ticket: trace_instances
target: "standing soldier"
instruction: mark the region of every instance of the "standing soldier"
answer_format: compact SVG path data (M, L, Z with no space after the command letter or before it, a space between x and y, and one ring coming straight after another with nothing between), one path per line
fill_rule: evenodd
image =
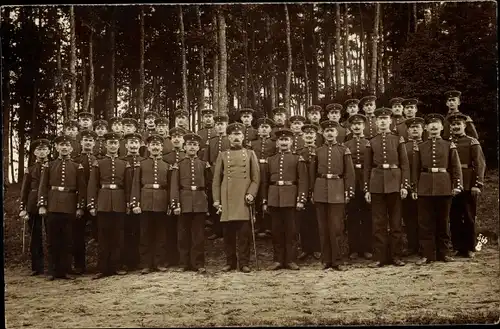
M115 132L105 134L107 155L102 159L94 161L89 180L87 198L89 212L93 216L97 216L98 224L98 272L92 279L99 279L103 277L117 274L122 275L127 273L119 269L122 267L120 257L120 247L123 236L123 224L124 216L126 211L129 191L128 187L130 183L127 179L129 176L126 171L131 169L127 161L118 158L118 152L120 147L121 135Z
M448 117L454 114L460 113L458 108L461 103L460 98L461 92L456 90L453 90L445 92L446 104L448 108L448 112L445 119L442 137L444 139L450 139L450 125L448 119ZM478 139L478 134L476 130L475 126L472 120L468 115L466 121L465 135Z
M326 107L326 111L328 120L337 122L338 124L337 129L338 135L336 139L337 142L342 144L345 141L347 133L348 133L346 129L340 123L341 116L342 110L342 105L337 103L331 103L333 104L328 104Z
M40 183L38 190L38 197L39 215L43 217L47 214L47 245L49 256L49 280L56 278L68 279L67 271L70 267L68 263L69 257L68 253L70 232L70 225L76 212L77 219L82 220L83 212L85 205L85 194L86 184L83 172L83 166L71 160L70 155L72 151L71 140L69 136L65 135L56 137L54 140L58 154L58 158L50 162L43 165Z
M224 239L226 258L226 264L222 270L229 271L236 268L238 260L241 272L251 272L249 267L251 226L249 221L253 220L250 208L255 201L260 182L259 163L254 152L242 147L244 127L241 123L232 123L226 128L231 148L219 154L215 165L212 189L213 193L214 206L221 215L221 222L225 223L224 232ZM235 255L238 249L238 257Z
M402 102L405 119L405 120L412 119L416 118L418 100L414 98L409 98L411 99L404 99ZM395 133L403 137L405 141L409 141L408 131L408 127L405 121L396 126L396 131ZM424 140L426 139L426 134L425 129L421 137L423 141Z
M148 156L146 155L147 149L147 148L144 141L151 135L156 133L156 127L155 120L160 117L159 116L157 112L151 111L148 111L144 112L144 122L145 126L143 131L142 133L141 146L139 150L139 153L141 157Z
M166 117L161 117L156 119L155 118L156 134L157 134L162 137L163 142L162 149L162 155L165 155L169 153L173 150L173 145L171 139L171 138L168 133L169 133L169 121ZM146 149L144 157L148 158L149 154L147 150Z
M93 126L97 137L96 138L95 145L93 150L93 154L97 159L101 159L105 156L106 152L105 141L104 135L108 132L108 125L107 121L100 119L95 121L94 120Z
M359 104L361 105L367 119L364 132L365 137L369 140L379 133L377 131L376 117L374 113L376 106L375 102L376 100L376 96L370 95L371 96L366 96L361 99Z
M125 145L125 139L123 139L123 125L122 118L118 117L114 117L109 120L111 131L118 135L120 139L119 144L118 156L119 155L125 155L127 152Z
M412 198L408 197L402 201L402 210L403 218L407 239L407 248L403 254L408 256L418 254L419 250L418 227L418 208L417 201ZM410 172L413 173L413 157L415 156L414 151L422 141L423 130L425 125L424 119L420 117L416 117L405 120L405 124L407 127L407 131L408 140L405 144L407 154L410 166ZM410 189L412 193L415 191L415 186L411 185ZM411 183L415 180L411 179Z
M405 121L405 117L403 115L403 107L402 103L404 99L400 97L394 97L396 98L392 98L389 102L391 107L392 113L393 111L391 126L391 130L395 131L396 134L400 135L400 131L397 131L397 127ZM406 125L401 125L403 126L400 126L402 130L406 130Z
M458 152L453 142L444 140L440 136L443 128L444 116L437 114L429 114L426 118L429 136L428 140L417 145L414 150L415 154L413 158L413 177L415 189L412 193L412 198L418 200L419 239L422 257L415 264L422 265L435 260L449 262L454 260L450 255L450 229L449 216L452 196L458 195L462 190L462 174Z
M273 120L275 124L272 130L271 135L271 139L276 140L275 132L277 131L288 127L287 122L287 110L283 107L277 107L273 109Z
M347 270L341 263L341 257L340 242L344 231L343 227L345 214L345 206L354 195L354 169L349 149L336 141L336 137L338 132L339 123L335 121L327 120L322 122L323 133L325 140L325 144L316 150L316 158L312 165L311 169L314 173L315 179L312 199L315 203L321 244L322 254L323 269L332 268L341 271Z
M204 159L204 153L209 144L211 138L216 135L214 116L215 112L213 109L202 109L201 112L203 125L202 129L198 130L197 134L202 138L202 143L200 146L200 151L198 155L200 159Z
M262 203L263 212L267 212L268 205L272 221L272 234L275 263L270 268L270 270L277 270L286 267L292 270L300 269L296 263L297 251L296 211L303 210L305 202L307 201L308 183L308 173L306 163L302 156L291 153L291 146L294 133L288 129L283 129L276 132L277 142L279 150L276 154L268 158L267 166L264 166L261 185L263 198Z
M321 247L319 240L318 224L317 222L315 208L311 199L315 178L315 174L311 168L314 168L314 164L316 152L316 145L315 143L318 130L317 126L313 124L306 124L302 127L304 142L304 146L298 153L306 162L308 169L308 189L309 189L307 197L308 201L304 206L304 210L299 213L299 225L297 229L299 233L299 243L301 252L297 258L300 260L305 260L308 256L313 255L313 258L320 259L321 255L320 251Z
M122 119L123 129L123 135L132 134L137 132L139 125L138 121L136 119L129 117L127 117ZM125 143L126 145L126 140Z
M292 141L291 150L293 154L297 154L298 150L302 149L304 145L304 141L302 136L303 134L301 127L305 124L306 118L302 116L298 115L293 115L295 116L291 116L289 120L290 124L290 129L293 134L292 139Z
M168 183L168 171L169 165L162 158L163 137L156 135L151 135L146 140L150 157L140 162L138 167L136 167L133 179L130 204L134 214L141 214L140 233L140 261L142 269L141 273L146 274L156 269L163 271L167 270L164 264L166 260L165 252L166 248L165 234L166 228L166 215L169 205L168 192L169 188Z
M344 102L345 110L348 116L345 120L341 122L342 125L348 130L349 130L349 126L348 119L351 115L358 114L359 110L359 100L357 99L349 99Z
M480 143L476 138L468 136L465 133L467 122L467 116L459 113L448 116L451 132L451 141L456 145L461 164L463 179L463 192L455 196L452 200L450 216L451 218L451 237L454 249L457 250L459 255L470 258L474 257L476 233L475 227L475 223L477 204L477 199L480 194L484 184L484 175L486 166L483 152Z
M253 116L254 110L250 108L244 108L239 111L240 119L244 126L245 126L244 137L244 147L248 147L247 148L251 147L251 142L257 139L257 131L256 129L252 127Z
M31 275L36 276L44 273L44 255L42 227L42 223L45 224L45 229L47 232L47 222L38 214L37 199L41 176L42 171L42 167L47 165L50 148L50 141L46 139L37 139L31 143L30 148L34 154L35 158L35 162L25 170L23 178L20 196L20 209L19 218L26 220L29 227L30 235Z
M174 216L180 216L178 224L178 245L181 271L192 270L197 271L201 274L206 273L204 255L204 231L205 217L208 210L208 201L206 193L210 179L211 172L209 163L201 160L197 156L202 140L199 135L190 133L184 136L186 153L187 154L180 162L173 165L172 168L170 190L171 208L174 209Z
M306 108L306 114L308 121L308 123L315 125L317 128L317 130L315 144L318 147L322 145L323 143L323 138L321 129L320 124L322 114L322 110L321 106L317 105L313 105Z
M372 259L372 222L370 206L366 202L363 191L364 185L364 163L366 148L368 141L363 134L367 117L361 114L353 114L348 119L348 124L352 133L352 138L344 144L350 151L355 173L355 179L354 196L347 205L347 221L348 241L350 256L348 257L352 260L357 259L360 254L366 259Z
M89 112L79 112L77 116L79 132L76 138L80 143L81 136L81 132L92 130L93 126L93 114Z
M175 127L179 127L184 129L186 132L190 132L189 127L189 114L187 110L179 109L174 112L175 122Z
M64 123L63 131L64 129L64 135L68 136L71 144L72 150L70 156L72 159L80 153L81 147L79 141L77 140L78 132L78 121L74 120L69 120ZM53 153L54 155L54 159L59 157L59 155L57 151Z
M270 136L274 123L271 119L263 117L257 120L258 134L258 139L251 142L251 147L258 159L261 176L261 181L264 167L267 166L268 158L276 153L276 143L272 141ZM262 209L256 208L256 229L258 237L263 238L271 234L270 226L266 214L262 212ZM262 204L262 194L260 190L257 196L256 204Z
M364 183L365 200L372 205L373 245L375 261L369 267L377 267L382 266L392 261L393 265L402 266L406 265L401 259L402 239L401 224L402 226L401 200L407 197L410 180L409 164L403 138L392 133L390 127L392 111L387 108L380 108L375 111L378 134L367 143L365 154ZM390 243L387 242L389 233L388 224L390 229Z
M123 265L125 271L131 271L138 268L140 260L139 250L140 240L140 215L130 212L130 208L127 208L123 227L123 244L121 247L121 262ZM132 133L124 136L126 141L127 155L120 158L128 163L129 167L127 171L127 182L132 183L134 175L136 169L145 158L139 155L142 140L142 136L138 133Z

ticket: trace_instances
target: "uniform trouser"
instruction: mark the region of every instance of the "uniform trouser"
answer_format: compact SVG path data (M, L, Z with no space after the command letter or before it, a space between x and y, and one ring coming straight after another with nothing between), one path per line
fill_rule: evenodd
M97 243L98 241L98 235L99 237L98 231L98 220L96 216L90 216L91 235L91 236Z
M216 214L217 210L213 205L213 197L212 193L211 188L207 191L208 203L208 207L209 219L212 224L211 227L212 233L217 235L218 237L222 236L223 229L222 226L223 226L220 222L220 214ZM210 185L211 187L211 182Z
M178 238L178 224L179 216L174 215L166 216L164 225L165 235L164 246L165 248L160 256L161 264L168 266L177 265L179 261Z
M392 193L371 193L372 213L372 223L374 259L383 263L401 257L402 243L401 199L399 191ZM387 229L389 223L390 234Z
M259 232L264 232L267 230L271 230L271 224L270 226L271 221L269 218L269 214L263 212L261 206L256 206L258 205L262 205L262 198L259 194L256 199L255 214L256 219L255 226L256 230Z
M165 257L164 253L166 249L165 238L165 228L167 217L166 212L144 212L141 214L140 233L140 262L141 268L146 268L153 269L162 264L159 262L162 261Z
M89 213L85 210L83 217L79 218L73 217L71 224L71 240L70 240L73 265L75 269L79 269L85 271L86 267L86 258L85 231L86 223L89 217L91 217ZM71 261L69 265L71 268Z
M250 257L251 224L250 224L249 220L232 220L224 223L223 227L225 251L226 255L226 264L236 268L237 261L239 261L239 267L248 266Z
M44 259L43 234L42 221L45 226L45 230L47 233L47 220L43 220L43 217L38 214L34 213L30 213L29 218L27 224L29 226L30 242L31 264L31 270L36 271L40 273L44 273Z
M272 233L272 238L274 253L274 260L282 264L286 264L296 262L297 254L297 248L296 209L292 207L269 207L271 219Z
M318 222L316 216L316 209L313 203L307 202L303 211L298 212L298 217L300 218L298 230L300 233L300 242L302 251L308 254L321 251L321 246L319 237Z
M429 260L441 260L450 253L450 229L449 216L451 204L451 196L419 196L418 201L418 213L419 235L421 255Z
M417 254L419 250L418 227L418 201L412 199L409 194L406 199L402 200L402 209L403 219L405 226L405 230L407 238L407 250L411 253Z
M97 212L98 228L98 236L99 240L98 249L98 272L106 274L114 274L120 267L120 251L121 241L123 238L123 218L126 213L114 212Z
M180 217L178 223L178 239L179 261L181 267L196 269L204 267L204 228L206 213L183 213Z
M57 213L48 213L47 219L47 239L49 270L49 274L57 277L67 275L69 255L69 246L71 227L71 222L75 216L74 214L62 213Z
M123 242L121 250L121 254L122 264L126 266L129 269L135 269L138 267L140 258L139 254L140 234L140 214L134 214L132 213L124 216L123 235Z
M348 239L349 253L355 253L362 254L366 252L372 252L372 222L370 206L365 200L362 191L356 191L356 196L346 205L347 215L347 223Z
M455 196L452 200L450 214L450 221L451 237L454 249L462 253L465 253L469 251L475 251L476 235L475 223L477 203L477 197L473 196L470 191L465 191Z
M345 204L338 204L322 203L316 202L316 211L322 256L322 260L324 264L329 264L336 266L341 264L341 254L340 245L343 234L344 228Z

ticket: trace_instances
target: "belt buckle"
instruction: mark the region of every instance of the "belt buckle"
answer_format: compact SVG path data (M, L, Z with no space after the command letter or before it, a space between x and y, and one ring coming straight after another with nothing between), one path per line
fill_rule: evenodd
M259 163L263 164L266 163L266 159L259 159Z
M279 186L283 186L284 185L284 181L280 180L281 181L277 181L277 182Z
M327 174L326 175L327 180L328 179L332 179L333 178L333 174L329 174L331 173Z
M361 164L355 164L355 168L361 168Z
M160 185L158 184L152 184L153 188L155 189L159 189L160 187Z
M115 184L110 184L109 187L111 189L117 189L117 185Z
M383 165L382 163L382 168L385 169L389 169L390 168L390 164L384 163Z
M58 185L57 190L62 192L63 191L65 190L65 187L61 186L59 186Z
M434 173L435 173L439 172L439 168L437 168L433 167L432 169L431 167L431 172Z
M197 190L197 186L192 185L191 187L190 185L190 189L193 191L196 191Z

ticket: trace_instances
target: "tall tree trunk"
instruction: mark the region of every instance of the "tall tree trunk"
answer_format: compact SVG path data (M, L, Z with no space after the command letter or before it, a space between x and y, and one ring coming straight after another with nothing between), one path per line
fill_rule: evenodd
M251 100L252 108L256 109L258 105L257 100L257 90L259 90L259 96L260 94L260 89L257 85L256 87L257 81L257 80L253 73L252 66L254 56L255 52L255 29L252 21L251 32L252 30L251 40L251 44L249 56L247 57L248 67L248 71L250 79L251 87Z
M291 36L291 32L288 8L287 4L285 4L285 8L286 30L286 35L288 59L288 63L286 75L285 93L284 98L284 104L286 109L290 112L290 90L291 86L292 64L292 59Z
M115 116L115 104L116 100L115 89L115 57L116 53L115 44L115 31L116 27L115 20L115 13L116 7L111 7L111 19L110 26L108 26L108 31L110 46L110 64L108 85L107 96L107 115L106 119L110 119L111 117Z
M188 98L187 77L187 69L186 56L185 41L184 30L183 13L182 6L179 6L179 13L180 35L181 46L182 66L182 81L183 95L183 99L182 108L185 110L189 110Z
M276 107L276 102L275 79L274 56L274 54L272 51L269 59L270 63L270 69L269 88L269 92L271 107L271 109ZM266 21L266 44L270 42L271 42L271 20L269 15L266 11L265 15Z
M219 43L218 28L217 11L214 12L213 21L214 36L215 44L214 52L213 67L213 109L220 115L219 94Z
M338 4L335 4L336 10L336 33L335 56L335 67L336 85L336 89L337 93L340 91L341 87L341 31L341 21L340 8L340 4L336 3ZM347 81L348 80L344 81L344 86Z
M329 24L331 23L329 19L329 11L325 5L323 17L324 21L323 29L324 35L324 63L323 70L324 68L325 91L325 99L331 99L333 95L333 89L337 91L338 86L332 87L331 70L330 56L331 52L331 39L329 31Z
M413 29L415 34L417 31L417 4L415 1L412 6L413 17L413 21L414 27Z
M305 49L304 45L305 31L304 32L304 36L301 40L301 45L302 53L304 64L304 74L305 94L305 106L306 108L311 105L310 104L310 96L309 83L307 66L307 61Z
M380 3L376 3L376 9L374 23L374 30L372 44L372 53L371 76L369 88L369 92L375 94L376 92L377 65L377 48L379 35L379 31L380 9Z
M200 57L199 86L198 113L200 119L201 117L201 111L205 106L205 71L204 66L205 68L204 61L204 46L201 44L199 54ZM202 28L201 19L201 14L198 4L196 7L198 30L200 37L203 32ZM198 129L201 129L201 120L198 120L199 124Z
M218 111L222 114L226 114L228 110L227 82L227 61L226 38L226 30L225 15L223 11L219 9L218 13L219 35L220 62L219 79L219 96L220 94L219 104L220 110Z
M8 140L10 141L9 146L10 161L11 177L12 183L16 183L16 178L14 168L14 148L13 146L14 142L13 138L14 134L14 125L10 124L9 136L11 137ZM11 113L10 118L14 117L14 111L11 107Z
M377 68L378 76L378 88L377 88L380 94L383 94L385 91L385 84L383 71L384 55L384 43L385 41L383 25L383 13L381 13L380 16L379 23L379 27L380 31L379 31L378 54L378 61L377 65L378 69Z
M57 50L56 56L58 75L58 84L60 91L60 100L62 108L63 108L64 118L68 118L68 107L66 101L66 95L64 79L62 68L61 49L61 44L62 34L59 26L58 34L59 34Z
M347 70L347 66L350 71L350 76L351 80L350 83L346 83L346 93L348 96L352 96L352 94L354 83L355 78L354 75L354 69L353 65L351 52L349 44L349 23L348 8L348 4L345 4L345 13L344 17L345 23L344 21L345 29L345 40L344 46L345 50L344 50L346 58L347 58L347 63L346 72Z
M94 86L94 75L93 54L93 31L92 28L89 34L89 57L88 61L90 74L90 79L88 87L88 92L87 90L83 91L86 93L83 111L89 111L94 114L94 110L91 106L89 110L89 105L91 104L90 100L92 97Z
M245 60L244 61L244 67L243 88L241 97L242 105L243 107L247 107L248 101L248 85L249 63L248 40L248 17L246 11L247 10L244 10L245 20L243 31L243 43Z
M76 89L77 80L76 71L76 43L75 26L75 22L74 7L70 5L70 47L71 51L70 62L71 86L70 102L69 107L69 115L70 119L74 119L75 117Z
M3 126L2 130L3 134L3 173L4 179L3 178L4 189L9 183L9 164L12 165L10 162L10 150L9 146L12 136L10 133L11 128L10 117L11 106L10 83L10 55L11 57L10 49L11 31L10 14L11 12L10 7L6 6L3 10L2 15L2 23L1 27L3 36L5 38L2 46L2 64L3 62L2 71L3 81L2 85L3 107ZM14 179L13 174L11 179Z
M145 49L144 20L144 6L140 6L140 57L139 78L140 82L138 100L138 104L140 117L141 127L145 126L144 125L144 94L145 82L144 61Z
M315 26L314 8L315 4L311 4L310 9L310 21L311 45L312 54L311 69L311 74L312 84L311 88L312 96L312 100L313 104L318 104L319 100L319 74L318 69L319 71L318 58L318 50L316 46Z
M83 107L82 111L86 111L85 105L88 103L87 98L88 83L87 78L88 80L87 73L87 61L85 60L84 51L84 44L83 40L81 40L80 45L81 45L80 50L82 61L81 69L82 77L82 85L81 92L83 99L82 104L83 102Z
M363 72L366 64L363 59L364 59L364 54L363 50L365 50L366 52L364 45L364 34L363 17L360 3L358 3L358 5L360 17L361 28L360 33L360 40L359 57L359 61L358 82L358 91L360 94L363 86L362 83L362 77L365 77L364 76Z

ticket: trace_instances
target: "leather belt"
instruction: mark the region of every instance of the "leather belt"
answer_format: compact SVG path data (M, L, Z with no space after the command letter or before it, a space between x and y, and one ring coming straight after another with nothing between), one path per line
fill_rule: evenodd
M395 164L380 164L382 165L378 165L377 168L382 169L395 169L399 168L399 166Z
M118 189L122 189L122 187L120 185L116 184L102 184L101 188L104 189L110 189L114 190Z
M61 186L51 186L51 190L55 190L63 192L75 192L76 190L76 188L73 188Z
M461 168L464 169L468 169L469 167L469 165L467 164L461 164Z
M166 187L160 184L145 184L141 187L145 189L161 189Z
M198 191L200 191L205 190L205 187L197 186L191 185L193 186L188 186L180 188L183 190Z
M328 179L338 179L342 178L342 175L334 174L321 174L317 177Z
M262 164L268 163L268 160L266 159L259 159L259 163Z
M422 170L423 172L434 173L439 173L437 172L442 173L447 172L447 168L441 168L433 167L431 168L423 168Z
M271 185L282 186L287 186L296 185L296 182L294 181L285 181L281 180L279 181L271 182Z
M354 164L354 167L357 168L363 168L363 165L361 164Z

